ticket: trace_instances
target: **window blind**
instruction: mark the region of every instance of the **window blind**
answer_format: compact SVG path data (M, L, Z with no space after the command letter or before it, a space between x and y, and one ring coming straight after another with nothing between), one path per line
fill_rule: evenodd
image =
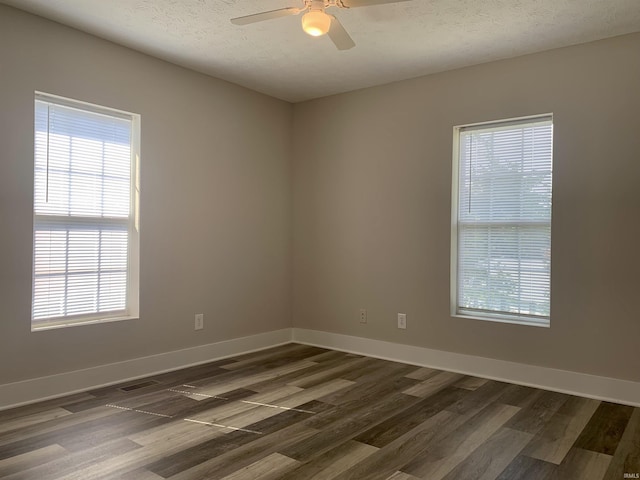
M131 189L132 155L132 119L122 115L58 103L46 97L36 97L35 110L34 256L32 326L40 326L63 321L93 319L127 314L130 231L132 227Z
M550 314L552 158L553 128L551 117L460 128L459 138L457 240L457 313L474 316L517 317L523 322L547 324Z

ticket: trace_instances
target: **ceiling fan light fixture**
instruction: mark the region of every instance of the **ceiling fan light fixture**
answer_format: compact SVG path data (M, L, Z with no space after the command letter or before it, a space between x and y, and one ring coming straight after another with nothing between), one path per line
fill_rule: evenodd
M331 26L331 17L322 11L312 10L303 15L302 20L302 29L308 34L315 37L324 35L328 32Z

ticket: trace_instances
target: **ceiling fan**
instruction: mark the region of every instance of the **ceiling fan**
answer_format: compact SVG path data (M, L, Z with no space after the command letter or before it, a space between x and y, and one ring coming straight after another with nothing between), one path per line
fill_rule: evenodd
M230 19L232 24L239 25L244 25L286 16L297 15L306 11L302 18L302 29L311 36L320 36L327 34L339 50L347 50L355 46L355 43L339 21L335 16L325 13L326 8L335 7L344 9L402 2L407 0L304 0L304 7L290 7Z

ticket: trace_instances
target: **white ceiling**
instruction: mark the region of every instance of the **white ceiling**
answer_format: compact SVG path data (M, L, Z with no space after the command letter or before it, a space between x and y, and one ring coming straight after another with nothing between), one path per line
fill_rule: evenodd
M229 18L292 6L303 6L301 0L1 0L0 2L28 11L180 65L292 102L296 102L479 63L640 31L640 0L412 0L401 3L350 9L331 8L328 12L337 16L356 43L356 48L339 52L327 37L311 38L302 31L299 17L286 17L244 26L231 25Z

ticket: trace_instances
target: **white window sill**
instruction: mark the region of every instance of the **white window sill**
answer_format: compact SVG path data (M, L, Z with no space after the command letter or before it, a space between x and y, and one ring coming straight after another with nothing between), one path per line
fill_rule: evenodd
M47 324L32 326L31 331L34 332L49 330L72 327L77 327L81 326L124 321L140 319L138 315L122 315L113 317L91 318L65 321L63 320Z
M542 319L538 320L532 320L525 317L515 317L497 315L493 316L470 315L468 314L454 313L451 317L493 322L498 323L503 323L520 325L525 326L545 328L550 328L550 321L548 318L546 321Z

